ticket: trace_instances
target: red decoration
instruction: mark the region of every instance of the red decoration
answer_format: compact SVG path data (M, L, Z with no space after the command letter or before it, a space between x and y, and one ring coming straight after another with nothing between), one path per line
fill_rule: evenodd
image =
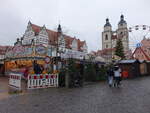
M29 76L29 79L31 79L31 76Z
M37 79L37 76L34 76L34 79Z
M48 79L48 75L46 75L46 79Z
M54 75L51 75L51 78L54 78Z
M40 75L40 79L43 79L43 75Z

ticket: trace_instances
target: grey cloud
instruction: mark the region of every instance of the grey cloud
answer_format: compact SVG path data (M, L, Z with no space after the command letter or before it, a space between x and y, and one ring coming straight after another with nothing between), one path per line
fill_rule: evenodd
M56 29L57 25L60 19L63 29L65 33L87 41L89 48L89 50L96 50L101 48L101 32L102 32L105 21L106 18L109 17L114 30L117 28L117 25L119 21L121 13L123 13L128 24L128 26L131 26L137 24L145 24L150 25L150 18L149 11L150 9L149 4L149 0L1 0L0 3L0 20L1 18L0 25L0 44L12 44L15 42L16 38L20 37L24 32L28 22L30 19L32 23L36 24L41 25L45 24L47 28L52 29Z

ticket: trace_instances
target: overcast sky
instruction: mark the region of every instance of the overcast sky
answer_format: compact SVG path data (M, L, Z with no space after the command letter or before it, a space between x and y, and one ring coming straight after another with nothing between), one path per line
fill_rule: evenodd
M105 19L108 17L114 30L115 30L120 19L120 15L124 13L125 19L130 27L131 26L139 24L143 24L150 25L150 0L0 0L0 45L11 45L15 42L17 38L21 37L24 33L27 26L29 20L34 24L41 25L45 24L47 28L52 30L56 29L59 22L59 20L63 28L63 32L71 36L75 36L80 39L86 41L88 45L89 51L101 49L101 32L103 31L103 27L105 23Z

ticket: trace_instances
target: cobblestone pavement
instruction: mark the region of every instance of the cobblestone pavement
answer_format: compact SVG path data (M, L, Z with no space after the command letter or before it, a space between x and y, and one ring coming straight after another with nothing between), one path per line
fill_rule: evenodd
M54 88L37 90L31 91L30 90L28 94L20 95L14 95L6 99L0 100L0 113L150 113L150 77L141 77L143 78L139 78L130 80L126 80L122 81L122 87L120 88L109 88L107 84L105 82L97 83L90 85L85 86L82 88L67 89L63 88Z
M0 77L0 100L4 98L7 98L9 96L8 91L9 90L8 85L8 78L6 77Z

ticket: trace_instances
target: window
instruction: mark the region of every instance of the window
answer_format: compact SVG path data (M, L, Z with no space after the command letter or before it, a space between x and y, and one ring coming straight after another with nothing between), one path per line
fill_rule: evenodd
M106 33L105 38L105 40L108 40L108 35Z
M108 45L106 45L106 48L108 48Z

